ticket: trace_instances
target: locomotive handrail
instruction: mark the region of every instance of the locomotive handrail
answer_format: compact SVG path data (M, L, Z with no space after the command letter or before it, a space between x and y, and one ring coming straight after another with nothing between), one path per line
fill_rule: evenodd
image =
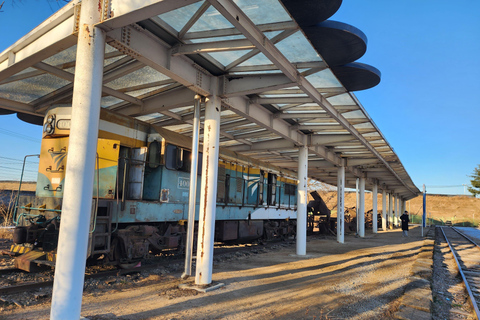
M25 165L27 157L30 157L35 156L40 157L40 154L35 154L33 155L26 155L24 158L21 175L19 183L19 188L18 190L14 208L13 219L13 221L16 221L17 210L18 208L18 204L23 178Z
M97 179L97 194L96 198L94 215L93 224L93 228L90 232L91 234L95 232L96 228L96 224L98 211L99 199L99 173L100 169L99 162L99 156L97 151L96 156L96 163L97 171L96 169Z
M59 209L54 209L40 208L32 207L22 206L18 208L28 210L49 211L52 212L59 212L59 213L63 210Z

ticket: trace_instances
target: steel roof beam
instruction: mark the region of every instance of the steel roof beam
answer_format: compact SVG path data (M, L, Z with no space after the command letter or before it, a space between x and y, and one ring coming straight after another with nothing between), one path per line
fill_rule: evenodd
M279 88L283 88L292 86L292 81L282 74L263 74L261 75L245 75L227 76L223 76L222 87L220 91L223 98L228 97L256 94L269 90Z
M309 145L329 145L334 143L338 143L350 141L355 140L355 136L354 138L351 134L319 134L317 135L309 135Z
M305 93L328 112L346 129L356 137L374 154L378 157L380 161L385 162L379 153L372 147L369 144L355 128L350 124L345 119L327 100L327 99L317 92L313 85L309 82L303 76L299 75L297 71L288 60L263 34L256 26L237 6L233 1L225 0L208 0L230 23L242 32L245 36L250 41L291 80L296 83ZM408 188L406 184L386 162L387 169L402 182Z
M111 108L111 109L123 114L128 115L145 115L156 112L161 113L168 110L180 107L188 106L193 104L195 93L189 89L184 87L181 87L176 89L168 91L162 94L148 98L143 100L143 106L131 106L116 108Z
M286 113L280 112L275 114L274 113L274 117L284 119L306 119L308 118L313 119L317 119L321 118L325 119L329 119L328 115L324 112L314 112L310 113L294 112Z
M230 69L228 70L231 72L236 72L265 71L278 70L277 66L273 64L267 64L265 65L243 66L237 66ZM305 62L293 63L293 64L297 69L318 68L327 68L327 66L325 62L321 61L314 61L310 62ZM302 92L304 91L300 92L298 93L304 93ZM345 90L342 91L345 92Z
M283 97L267 98L263 98L259 97L254 99L254 102L260 104L299 104L312 103L314 102L311 98L307 97ZM290 84L293 85L291 81L290 79Z
M232 62L225 67L225 70L229 70L232 68L237 66L243 62L246 61L251 58L260 53L260 49L254 48L256 49L252 50L246 54ZM288 37L297 31L296 29L294 30L286 30L275 36L270 40L274 44L279 42Z
M73 83L74 79L74 75L68 72L42 62L39 62L32 66L41 70ZM141 100L126 94L117 91L106 86L102 86L102 92L109 95L113 96L119 99L124 100L137 105L141 106L144 104Z
M0 108L5 109L17 112L17 111L33 115L42 116L44 115L36 113L34 107L29 104L27 104L7 99L3 98L0 97Z
M216 52L231 51L244 50L255 48L251 43L251 42L245 39L238 39L234 40L227 40L223 41L207 42L187 44L180 44L176 45L171 48L171 54L174 56L178 55L193 54L207 53Z
M291 141L286 140L282 139L274 139L255 143L249 146L240 146L230 147L229 149L233 151L239 152L246 151L253 151L257 150L262 151L279 150L296 148L299 146Z
M105 20L96 26L108 31L126 26L149 18L155 16L198 2L199 0L145 0L141 1L133 0L113 0L112 7L113 7L114 17L111 17Z
M32 31L13 45L5 50L0 56L0 82L35 64L63 50L67 49L76 44L78 38L74 33L74 26L73 7L68 10L61 10ZM71 17L66 18L68 15Z
M275 90L266 92L265 94L273 95L300 94L305 94L303 90L299 89L283 89L281 90ZM317 91L321 93L330 93L339 94L346 93L346 92L345 88L341 87L328 87L324 88L317 88ZM296 64L292 64L298 68L301 66L301 62ZM307 62L306 64L312 64ZM355 104L354 106L358 108Z
M194 14L190 19L179 32L178 34L178 38L180 39L184 38L185 35L191 28L200 18L206 11L210 6L209 2L204 2L202 5Z
M107 42L112 46L147 65L186 87L195 92L206 96L210 94L211 90L210 85L211 75L182 56L170 56L169 47L147 31L135 26L128 26L120 28L107 33Z
M235 28L224 28L226 29L221 29L205 31L191 32L186 33L183 39L185 40L198 39L218 37L223 37L237 35L242 35L242 33ZM273 23L263 24L256 26L263 32L267 32L285 30L294 29L298 29L297 24L292 21L288 21L284 22L279 22Z

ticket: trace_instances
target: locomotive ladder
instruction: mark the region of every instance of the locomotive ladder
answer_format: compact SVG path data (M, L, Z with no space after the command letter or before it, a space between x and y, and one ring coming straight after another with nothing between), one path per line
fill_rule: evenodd
M112 203L107 201L106 206L99 205L99 209L102 208L106 209L102 211L102 214L97 214L96 219L95 229L92 235L92 243L93 245L91 255L100 254L107 254L110 252L111 240L111 231L112 233L111 218L112 209L111 207ZM100 243L104 244L101 246L95 246L97 239L100 239Z
M476 318L479 319L480 315L479 307L480 301L480 247L476 242L454 227L440 227L456 262L459 272L463 280L476 314Z

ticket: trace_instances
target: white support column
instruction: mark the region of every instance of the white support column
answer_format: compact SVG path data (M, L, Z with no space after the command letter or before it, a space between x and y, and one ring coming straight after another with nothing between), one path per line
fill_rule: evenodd
M185 270L182 279L191 276L192 258L193 254L194 234L196 204L197 182L198 158L200 122L200 108L201 98L199 95L195 95L194 100L194 113L192 139L192 155L190 176L189 199L188 224L187 236L185 252Z
M214 245L214 233L216 209L218 165L219 154L220 120L221 102L218 96L214 95L207 98L205 109L202 176L201 177L201 193L198 236L197 245L196 268L196 273L195 284L200 285L210 284L212 280L213 257Z
M387 195L386 190L387 189L383 188L382 193L382 230L385 231L387 230Z
M360 206L359 202L360 198L359 193L359 178L356 178L356 233L358 236L359 232L359 208Z
M388 216L389 216L388 220L389 224L389 228L392 229L393 229L393 195L390 191L389 196L389 202L388 206L389 210L388 212L389 212Z
M344 213L345 179L345 166L339 166L337 172L337 241L340 243L344 243Z
M308 164L308 150L307 146L303 146L299 148L298 171L298 178L297 201L297 224L296 247L296 251L297 255L306 255L306 239L307 217L307 186Z
M376 180L373 185L372 196L372 227L373 233L377 233L378 232L377 228L378 228L377 224L378 218L377 201L378 189L378 184Z
M98 136L105 44L105 32L93 26L99 21L102 10L98 10L98 2L90 0L82 1L77 48L72 107L72 117L68 150L68 160L66 168L66 179L64 193L54 281L50 319L58 320L73 319L77 320L80 318L90 223L97 142Z
M398 194L395 194L394 197L394 208L395 214L394 221L394 226L397 227L399 226L399 207Z
M365 179L366 178L362 177L359 180L359 207L357 219L359 224L359 236L363 238L365 235Z
M395 192L392 196L393 201L392 202L393 207L392 211L393 227L396 228L397 226L397 198Z

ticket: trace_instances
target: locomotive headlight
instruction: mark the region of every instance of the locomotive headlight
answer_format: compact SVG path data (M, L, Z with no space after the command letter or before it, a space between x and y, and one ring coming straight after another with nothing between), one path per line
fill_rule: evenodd
M48 134L52 134L54 130L53 126L51 125L53 124L46 123L44 127L44 132Z
M44 125L44 133L47 134L53 134L55 130L55 115L53 114L48 115L48 116Z

